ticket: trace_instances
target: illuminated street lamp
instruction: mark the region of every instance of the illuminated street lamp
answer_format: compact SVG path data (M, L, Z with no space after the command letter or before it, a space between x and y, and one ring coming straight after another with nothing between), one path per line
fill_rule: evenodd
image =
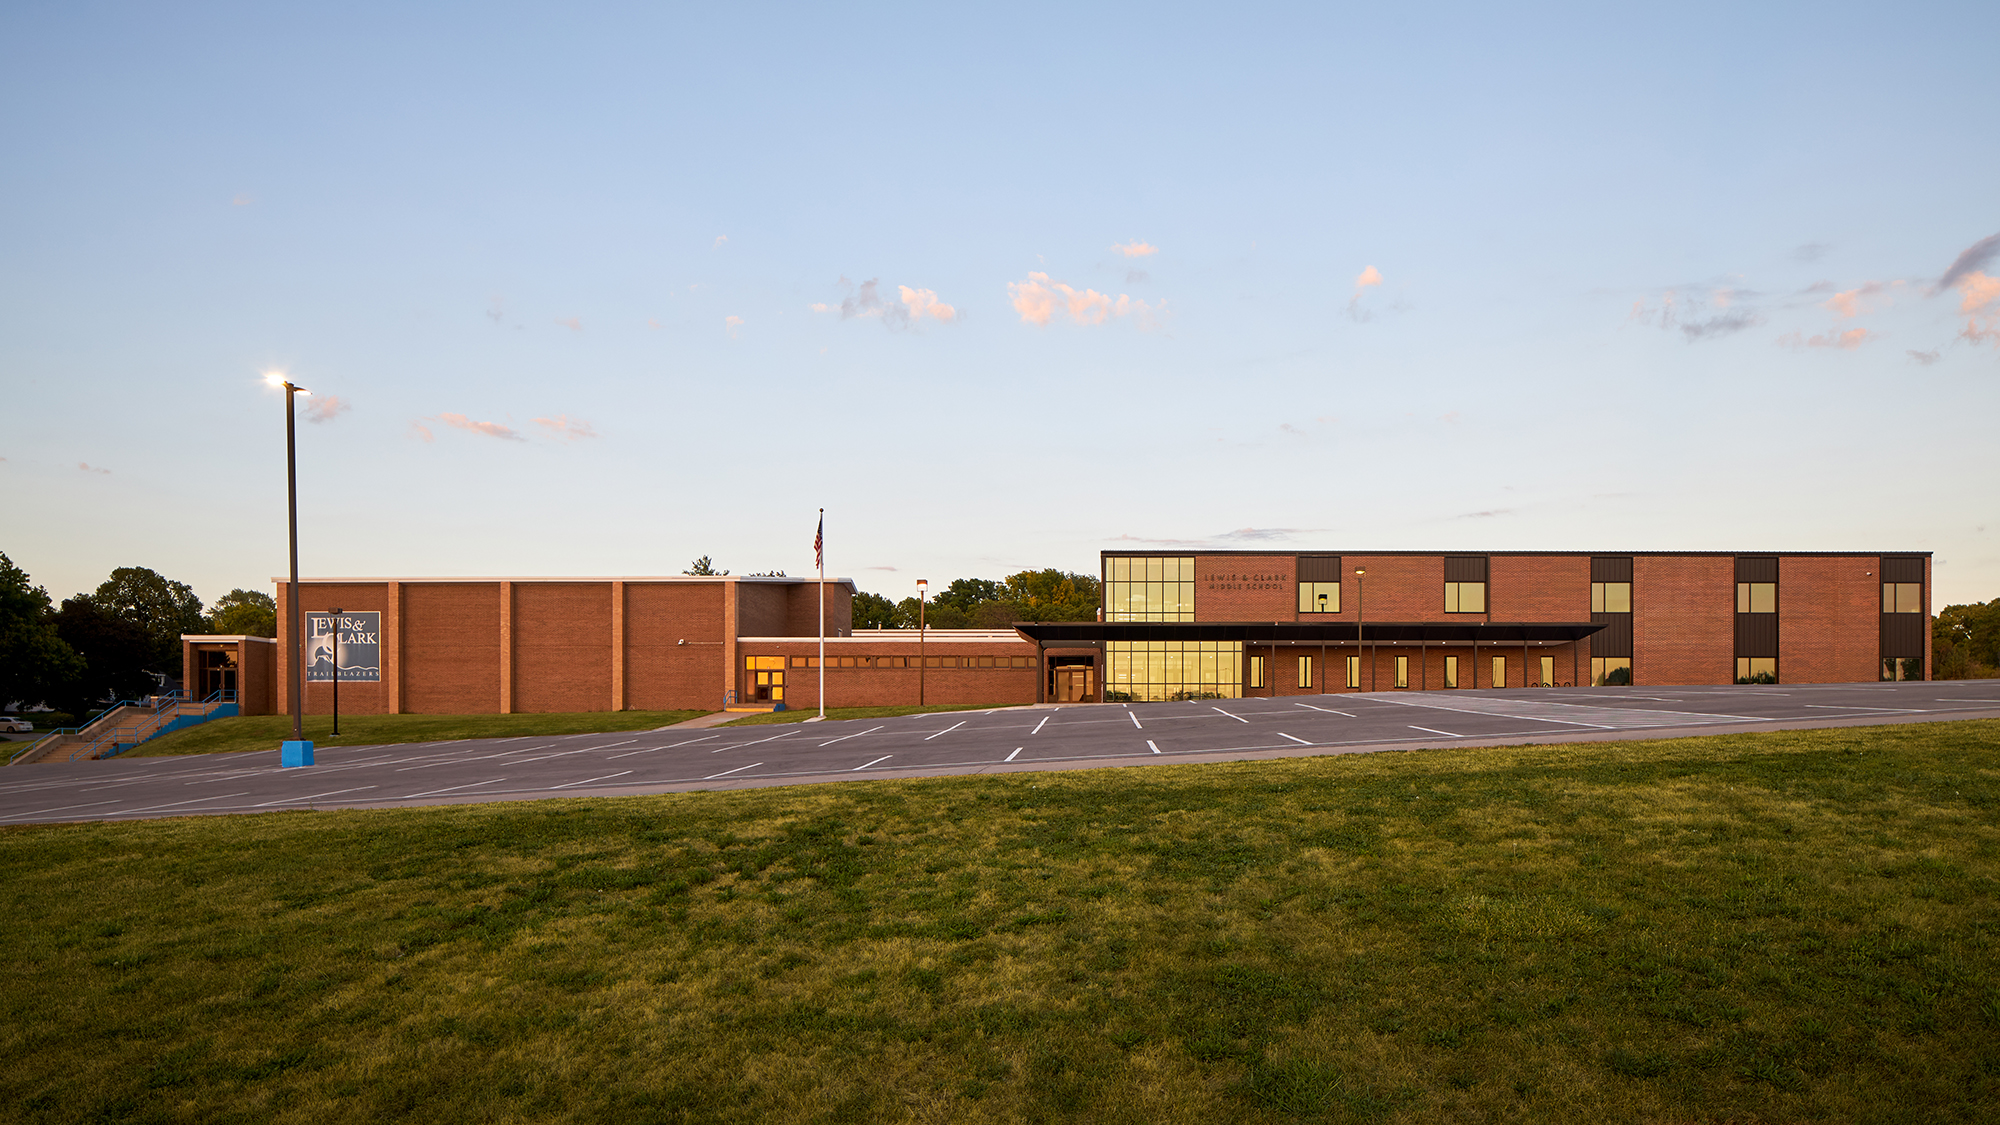
M296 493L295 395L311 395L310 391L291 382L279 371L266 375L266 382L285 391L290 565L288 589L291 645L290 661L291 677L290 707L292 722L292 738L281 747L281 766L306 766L312 764L312 744L304 739L302 726L304 678L303 659L303 625L298 586L298 521Z
M919 706L923 706L925 701L925 667L927 663L925 659L925 603L928 587L928 579L919 579L916 583L919 595L919 632L920 636L919 655Z

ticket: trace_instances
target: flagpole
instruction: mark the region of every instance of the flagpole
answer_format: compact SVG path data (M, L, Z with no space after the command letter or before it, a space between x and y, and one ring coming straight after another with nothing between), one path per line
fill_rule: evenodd
M820 508L819 530L816 536L816 559L819 575L819 597L818 682L819 718L825 719L825 618L824 561L823 538L824 509Z

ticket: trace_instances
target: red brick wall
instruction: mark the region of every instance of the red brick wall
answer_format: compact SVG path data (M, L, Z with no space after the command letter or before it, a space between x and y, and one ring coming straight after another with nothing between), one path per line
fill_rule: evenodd
M1367 621L1386 622L1448 621L1484 621L1484 615L1447 615L1443 608L1443 555L1419 556L1343 556L1343 619L1354 620L1357 612ZM1366 576L1358 579L1354 573L1357 567L1366 568ZM1326 615L1313 615L1317 621Z
M1782 682L1850 682L1879 678L1880 579L1878 558L1872 557L1781 557L1779 561L1779 677Z
M513 656L513 710L532 713L602 711L611 708L612 585L609 581L589 583L515 583L512 624Z
M1489 563L1488 606L1492 620L1507 622L1586 622L1590 620L1590 558L1582 556L1493 556Z
M1010 662L1015 657L1029 657L1029 667L924 668L923 699L926 704L988 704L1011 707L1036 701L1037 669L1034 665L1035 645L1020 640L971 642L942 639L934 632L923 650L926 656L988 657ZM918 700L918 668L849 668L827 667L825 675L828 707L915 705ZM818 709L819 669L786 667L786 703L789 710ZM917 656L918 645L902 641L871 644L857 640L827 645L828 656ZM816 640L739 645L739 660L752 655L817 656Z
M627 707L634 710L721 709L730 674L723 653L725 583L626 583L626 661Z
M737 637L780 636L788 635L789 602L792 586L746 580L736 583L738 602ZM810 628L810 617L806 621Z
M434 583L410 582L402 585L402 695L404 712L423 714L494 713L500 707L500 583ZM343 689L342 701L345 708L348 694Z
M1735 611L1734 559L1728 556L1678 557L1634 556L1633 610L1633 678L1639 685L1732 683L1734 679Z
M276 686L275 679L278 646L261 640L248 640L241 643L238 675L239 713L245 715L275 714Z
M816 622L819 609L819 583L815 581L808 584L788 587L788 604L786 626L779 635L798 636L814 636L818 630ZM852 628L852 593L845 584L830 580L825 583L825 628L828 636L836 636Z

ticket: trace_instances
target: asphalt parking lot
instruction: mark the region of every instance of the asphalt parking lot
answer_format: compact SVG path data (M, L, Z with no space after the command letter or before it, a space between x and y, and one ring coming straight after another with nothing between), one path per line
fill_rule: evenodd
M1883 684L1411 691L1150 704L1041 706L850 721L324 748L311 768L280 769L276 747L271 752L27 765L0 771L0 824L133 819L305 809L363 808L750 787L886 777L918 777L1303 756L1453 746L1511 745L2000 717L2000 680Z

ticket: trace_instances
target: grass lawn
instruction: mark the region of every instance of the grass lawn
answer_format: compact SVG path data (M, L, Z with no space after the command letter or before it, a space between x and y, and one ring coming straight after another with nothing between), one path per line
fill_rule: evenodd
M318 747L409 743L459 739L648 730L694 718L707 711L607 711L578 713L435 715L342 715L340 737L332 737L330 715L306 715L303 734ZM217 719L154 739L122 755L127 757L277 750L280 742L291 737L290 715L263 715Z
M0 1104L13 1121L1062 1121L1980 1122L2000 1117L2000 722L1973 721L1607 744L1424 752L544 802L0 829Z
M828 708L827 720L868 719L930 713L969 711L984 711L1008 708L1021 705L1008 703L990 704L943 704L937 705ZM816 708L802 709L751 715L721 724L729 726L803 722L818 715Z

